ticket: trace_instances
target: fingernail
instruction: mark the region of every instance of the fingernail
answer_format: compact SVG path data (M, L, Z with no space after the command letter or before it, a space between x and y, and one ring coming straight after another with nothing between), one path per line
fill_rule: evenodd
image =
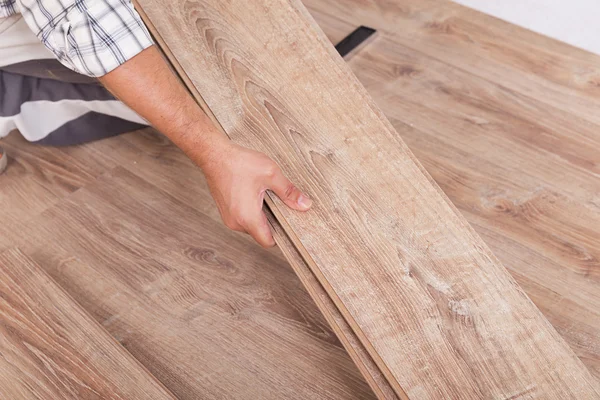
M303 210L307 210L311 207L312 203L312 200L307 197L306 196L301 194L298 198L298 201L297 201L301 208L305 209Z

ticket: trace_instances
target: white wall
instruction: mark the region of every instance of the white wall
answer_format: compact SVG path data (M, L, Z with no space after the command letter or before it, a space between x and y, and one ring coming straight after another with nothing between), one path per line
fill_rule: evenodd
M600 55L600 0L453 0L456 2L534 31Z

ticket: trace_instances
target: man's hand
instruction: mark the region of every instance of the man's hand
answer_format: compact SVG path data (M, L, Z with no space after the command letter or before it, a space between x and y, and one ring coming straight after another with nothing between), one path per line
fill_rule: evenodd
M293 209L304 211L310 207L311 201L297 189L283 174L279 167L266 155L235 145L218 130L191 97L173 74L155 47L151 46L99 79L111 92L168 137L202 168L225 224L232 229L249 233L261 245L267 247L275 245L262 208L265 191L271 190Z
M209 159L200 162L208 182L211 192L226 226L233 230L248 233L263 247L270 247L275 244L265 215L262 209L263 201L266 190L271 190L290 208L300 211L305 211L310 208L312 201L291 183L285 176L276 163L264 154L239 146L228 140L221 146L213 150L212 155Z

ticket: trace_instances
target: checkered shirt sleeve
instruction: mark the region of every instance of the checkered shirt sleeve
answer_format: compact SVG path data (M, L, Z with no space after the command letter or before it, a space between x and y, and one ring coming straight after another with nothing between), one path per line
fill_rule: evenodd
M153 43L150 35L130 0L14 0L12 7L22 14L26 22L46 47L51 50L59 61L69 68L82 74L94 77L102 76L129 60ZM12 0L0 0L0 3L10 4Z

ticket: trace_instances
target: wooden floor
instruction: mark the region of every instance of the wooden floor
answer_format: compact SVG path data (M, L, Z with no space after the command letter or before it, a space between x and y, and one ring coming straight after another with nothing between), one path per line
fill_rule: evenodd
M246 237L228 231L221 225L201 175L171 143L149 130L74 148L54 149L31 146L15 135L1 142L11 157L7 172L0 176L0 251L16 246L33 259L178 398L373 398L371 392L279 251L263 251ZM600 85L600 58L448 2L429 0L362 1L354 0L304 1L334 43L362 23L380 29L379 37L348 62L420 161L592 372L600 381Z
M38 208L29 223L18 225L11 219L12 236L3 236L36 261L159 380L180 399L257 398L266 399L289 398L372 398L372 393L296 277L279 252L263 250L248 237L231 232L221 224L200 172L171 144L151 130L129 134L88 146L48 151L44 148L26 145L17 135L2 143L15 158L1 181L12 187L10 200L2 211L15 210L34 192L40 205L45 199L49 206ZM47 161L42 169L37 161L43 157Z
M0 394L3 399L66 399L117 398L140 399L145 398L163 400L174 399L157 380L152 376L121 346L59 287L34 262L17 250L11 249L0 253L0 316L2 323L0 327Z
M488 399L521 396L559 400L600 397L588 370L538 310L467 222L434 184L374 102L298 0L231 0L225 3L212 0L175 0L167 11L160 0L138 0L175 68L191 82L190 89L206 104L228 136L238 144L266 153L278 162L285 174L316 201L309 213L296 213L271 194L268 203L291 241L359 339L399 397L437 400L441 398Z

